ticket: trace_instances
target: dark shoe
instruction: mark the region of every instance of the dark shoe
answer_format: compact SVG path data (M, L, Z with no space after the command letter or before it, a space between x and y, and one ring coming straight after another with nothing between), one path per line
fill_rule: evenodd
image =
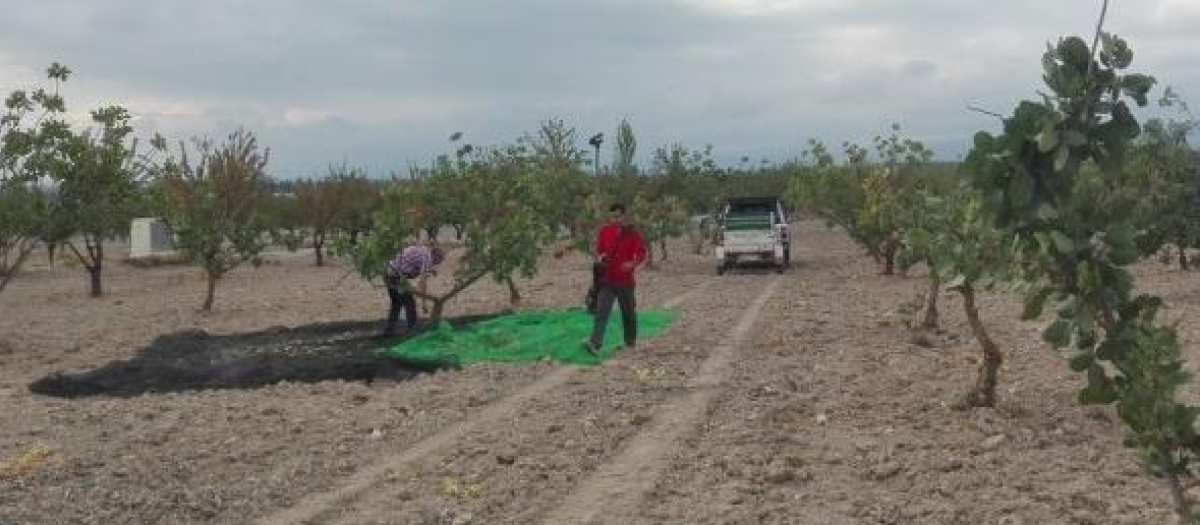
M593 356L598 357L600 356L600 348L593 341L588 340L583 342L583 346L586 351Z
M624 348L628 350L636 350L637 348L637 343L635 342L629 342L625 343Z

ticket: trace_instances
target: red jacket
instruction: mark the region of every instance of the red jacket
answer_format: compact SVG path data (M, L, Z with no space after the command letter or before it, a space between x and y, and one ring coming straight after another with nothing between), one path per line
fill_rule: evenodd
M603 280L606 284L618 286L627 286L636 284L633 269L622 269L623 263L632 262L635 267L646 260L646 250L643 238L638 230L631 226L623 227L615 223L607 223L599 230L594 247L595 252L603 263Z

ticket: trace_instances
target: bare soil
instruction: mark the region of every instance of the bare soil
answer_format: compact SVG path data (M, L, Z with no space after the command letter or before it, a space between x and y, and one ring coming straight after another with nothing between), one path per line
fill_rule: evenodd
M779 278L770 269L744 269L717 278L710 258L672 251L672 261L639 275L639 304L657 305L702 286L678 305L679 319L661 336L598 367L577 369L565 382L517 404L503 424L467 425L506 399L561 369L557 364L481 365L455 370L420 371L369 360L388 305L384 291L349 275L342 261L318 269L304 255L276 254L262 268L239 268L219 285L214 313L198 313L205 285L198 270L185 266L138 268L112 262L106 271L106 296L90 300L84 270L36 261L0 298L0 523L237 523L277 517L289 508L346 486L356 475L454 428L464 428L403 469L389 472L321 521L349 523L530 523L561 513L576 491L629 459L630 449L666 421L685 429L659 443L644 491L632 485L621 507L594 515L594 521L617 523L1168 523L1172 520L1165 486L1141 471L1110 408L1075 405L1079 379L1038 340L1042 322L1018 322L1019 298L999 292L981 296L982 314L1008 359L1001 373L999 407L964 411L955 408L973 382L979 356L955 295L943 296L943 333L914 338L905 326L904 304L926 287L921 277L885 277L839 232L806 222L797 233L793 269ZM1196 319L1200 314L1200 277L1147 261L1136 268L1142 287L1164 295L1189 357L1200 360ZM520 282L524 308L579 306L590 277L584 257L547 258L538 277ZM697 379L755 298L773 278L782 280L724 366ZM506 288L487 282L450 304L448 315L468 320L508 309ZM703 409L673 420L663 411L700 392Z

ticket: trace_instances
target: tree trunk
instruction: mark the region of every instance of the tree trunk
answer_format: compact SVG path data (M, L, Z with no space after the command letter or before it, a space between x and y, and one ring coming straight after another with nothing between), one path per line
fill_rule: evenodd
M521 301L521 296L514 282L511 278L507 278L506 282L510 296L509 299L510 305L517 306Z
M16 276L24 262L33 251L35 245L31 244L21 248L14 262L6 268L0 268L0 291L1 293Z
M358 238L360 233L360 229L356 228L352 228L350 231L350 235L349 244L352 246L357 246L358 242Z
M67 241L67 246L89 273L90 293L90 297L100 297L102 294L102 284L101 275L103 264L103 249L102 240L97 236L94 241L92 236L85 234L84 238L86 254L80 252L73 242Z
M314 234L313 241L313 245L316 261L316 266L320 267L324 267L324 259L323 246L325 241L324 234Z
M972 407L995 407L996 398L995 393L998 371L1003 361L1003 355L988 334L980 318L978 309L975 303L975 296L973 288L967 282L959 290L963 297L964 310L975 337L981 346L983 356L974 390L966 397L966 405Z
M653 243L646 243L646 263L645 265L647 269L655 269L654 262L654 256Z
M90 275L91 289L91 297L99 297L103 294L101 278L104 258L102 241L97 239L93 247L89 244L89 254L93 254L93 261L87 267Z
M212 310L214 300L216 284L219 276L209 273L207 275L207 295L202 307L203 311L208 312Z
M464 225L459 224L455 224L453 227L455 231L455 235L456 241L462 241L464 233Z
M434 306L430 316L430 322L436 323L441 319L444 309L444 305L451 299L482 278L487 275L487 272L480 272L472 275L465 279L457 282L452 289L441 296L433 296L417 292L417 298L426 299L433 302Z
M667 242L665 237L660 240L660 244L661 256L660 261L666 262L668 257L667 246Z
M438 227L426 227L425 230L427 237L431 242L435 242L437 238Z
M941 282L940 277L936 274L930 274L928 294L925 301L925 306L924 317L920 327L929 330L935 330L938 328L939 316L937 305Z
M88 266L87 268L90 278L90 297L98 297L102 296L102 288L101 267L99 263L94 266Z
M1177 243L1178 253L1178 262L1180 266L1180 269L1186 271L1190 269L1189 263L1189 259L1187 253L1186 244L1182 242Z
M441 298L436 298L432 299L434 305L429 317L431 325L435 326L440 321L443 314L445 302L446 303L450 297L445 297Z
M47 249L48 261L48 265L53 268L55 261L55 254L57 247L57 243L47 243L46 247Z
M1180 523L1195 523L1195 519L1192 514L1191 505L1179 476L1174 470L1174 465L1162 464L1163 471L1167 473L1166 479L1172 497L1172 501ZM1167 451L1159 451L1161 456L1165 458L1170 458L1173 456Z
M883 274L886 275L894 275L895 260L896 252L896 247L890 240L884 245L883 256L884 267Z

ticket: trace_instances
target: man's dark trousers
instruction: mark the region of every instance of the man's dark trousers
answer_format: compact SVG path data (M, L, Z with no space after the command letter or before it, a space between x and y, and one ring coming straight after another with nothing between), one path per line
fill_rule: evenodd
M402 308L405 311L406 323L409 330L415 328L417 321L417 314L415 297L411 291L402 291L394 287L387 287L390 301L390 307L387 325L385 329L385 336L391 336L395 334L396 323L398 323L399 313Z
M593 331L589 340L597 348L602 346L605 332L614 301L618 303L621 311L624 334L624 341L627 347L636 345L637 335L636 305L635 298L635 285L616 286L605 284L601 284L598 294Z

